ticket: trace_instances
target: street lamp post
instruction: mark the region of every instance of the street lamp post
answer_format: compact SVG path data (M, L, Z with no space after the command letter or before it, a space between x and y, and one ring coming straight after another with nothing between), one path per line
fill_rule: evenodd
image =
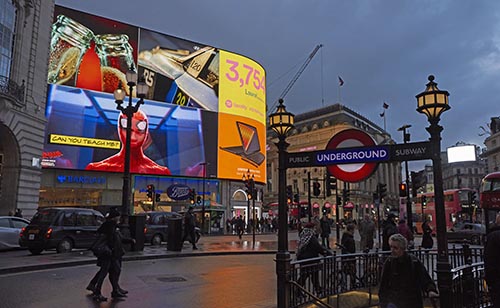
M424 91L416 96L417 100L417 111L426 115L430 124L426 129L430 134L430 142L432 149L432 156L434 180L434 189L437 243L438 249L438 256L436 269L440 296L440 307L452 307L452 279L451 268L448 256L448 247L446 231L446 219L445 215L442 170L440 153L441 151L441 132L444 128L439 125L440 115L450 108L448 101L449 94L447 91L439 90L434 80L434 76L430 75Z
M203 168L203 183L202 202L202 232L205 232L205 192L206 174L207 162L200 163L200 164ZM207 228L208 230L209 231L210 229L211 228ZM211 232L207 232L209 233Z
M120 128L126 125L126 133L124 162L122 196L122 215L130 215L132 211L131 202L131 186L130 163L130 156L132 124L132 117L138 110L140 105L144 103L144 98L148 90L148 86L142 81L137 84L137 73L131 69L126 72L126 77L129 96L128 105L124 107L123 105L126 94L120 83L114 93L115 102L117 105L117 110L121 111L122 114L126 116L126 123L119 123ZM139 98L139 99L134 106L132 95L134 87Z
M413 231L414 233L413 225L412 208L411 204L411 200L409 192L409 177L408 162L409 161L405 160L405 165L406 187L406 204L407 220L407 224L412 233ZM398 131L403 131L403 143L405 144L410 141L410 135L411 134L407 133L407 129L411 127L411 125L407 124L406 124L399 128L398 127Z
M254 250L255 246L255 225L256 227L255 218L255 186L254 175L250 173L250 171L248 168L246 175L244 174L242 179L245 184L247 188L247 213L249 213L250 205L250 198L252 201L252 226L251 224L252 232L252 247Z
M276 112L269 116L270 128L277 134L278 140L276 144L278 148L278 180L279 178L278 189L279 196L278 203L278 250L276 254L277 292L277 308L285 308L289 307L289 303L290 285L287 280L290 264L290 255L288 248L287 200L285 191L286 189L286 158L287 154L286 150L289 144L285 140L288 132L293 128L294 120L294 115L286 111L286 107L283 103L283 99L280 99Z

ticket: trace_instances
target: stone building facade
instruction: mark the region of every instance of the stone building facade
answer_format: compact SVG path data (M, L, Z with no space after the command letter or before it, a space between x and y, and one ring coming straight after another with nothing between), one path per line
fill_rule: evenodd
M317 151L324 150L329 140L336 134L344 130L354 128L365 132L372 137L376 145L391 144L395 143L389 134L370 120L341 104L335 104L320 109L296 115L293 131L289 135L286 140L290 145L287 149L289 153L304 151ZM381 206L381 216L386 215L389 211L397 211L399 206L399 184L402 180L400 162L380 163L377 169L369 178L357 183L343 183L340 179L337 183L339 197L344 187L348 187L350 194L350 200L352 208L344 206L339 209L341 218L348 216L357 219L364 213L371 212L376 215L373 196L379 183L387 184L387 196ZM309 167L303 168L287 169L286 184L292 186L294 195L298 192L301 203L308 200L309 185L308 180L308 174L310 174L311 182L319 182L321 186L321 192L319 196L311 199L316 214L325 204L333 206L336 202L336 195L327 196L325 192L325 179L327 175L326 167ZM270 211L278 201L278 158L277 147L273 144L278 141L273 131L268 130L267 173L268 177L267 192L264 199Z
M22 209L25 216L31 217L38 206L41 173L40 164L44 138L46 93L47 89L47 68L50 39L50 29L55 1L49 0L0 0L0 35L4 38L0 55L0 215L6 215L18 208Z

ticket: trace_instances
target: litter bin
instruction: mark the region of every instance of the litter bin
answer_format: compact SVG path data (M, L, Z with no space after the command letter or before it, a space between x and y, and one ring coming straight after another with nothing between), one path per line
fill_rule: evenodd
M132 238L136 239L136 243L132 246L132 251L142 251L144 248L145 237L144 232L146 217L145 215L134 215L129 217L130 234Z
M167 250L170 251L181 251L182 249L183 244L182 237L182 220L184 220L180 217L169 217L167 221L168 230L167 237Z

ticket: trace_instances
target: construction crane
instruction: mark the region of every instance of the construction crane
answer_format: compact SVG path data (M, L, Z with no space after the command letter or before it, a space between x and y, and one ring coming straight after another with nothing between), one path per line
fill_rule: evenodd
M273 110L279 100L280 99L284 99L284 98L291 89L300 76L311 61L316 54L319 49L323 47L323 45L322 44L318 44L310 54L306 60L289 83L285 88L279 97L279 98L274 104L270 110Z

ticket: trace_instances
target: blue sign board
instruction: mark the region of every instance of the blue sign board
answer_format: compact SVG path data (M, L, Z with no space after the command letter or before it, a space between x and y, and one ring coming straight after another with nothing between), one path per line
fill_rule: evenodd
M318 166L319 165L346 164L357 163L376 162L380 162L389 160L390 154L388 146L378 146L376 147L367 147L351 148L332 150L328 150L316 152L315 156L315 160Z

